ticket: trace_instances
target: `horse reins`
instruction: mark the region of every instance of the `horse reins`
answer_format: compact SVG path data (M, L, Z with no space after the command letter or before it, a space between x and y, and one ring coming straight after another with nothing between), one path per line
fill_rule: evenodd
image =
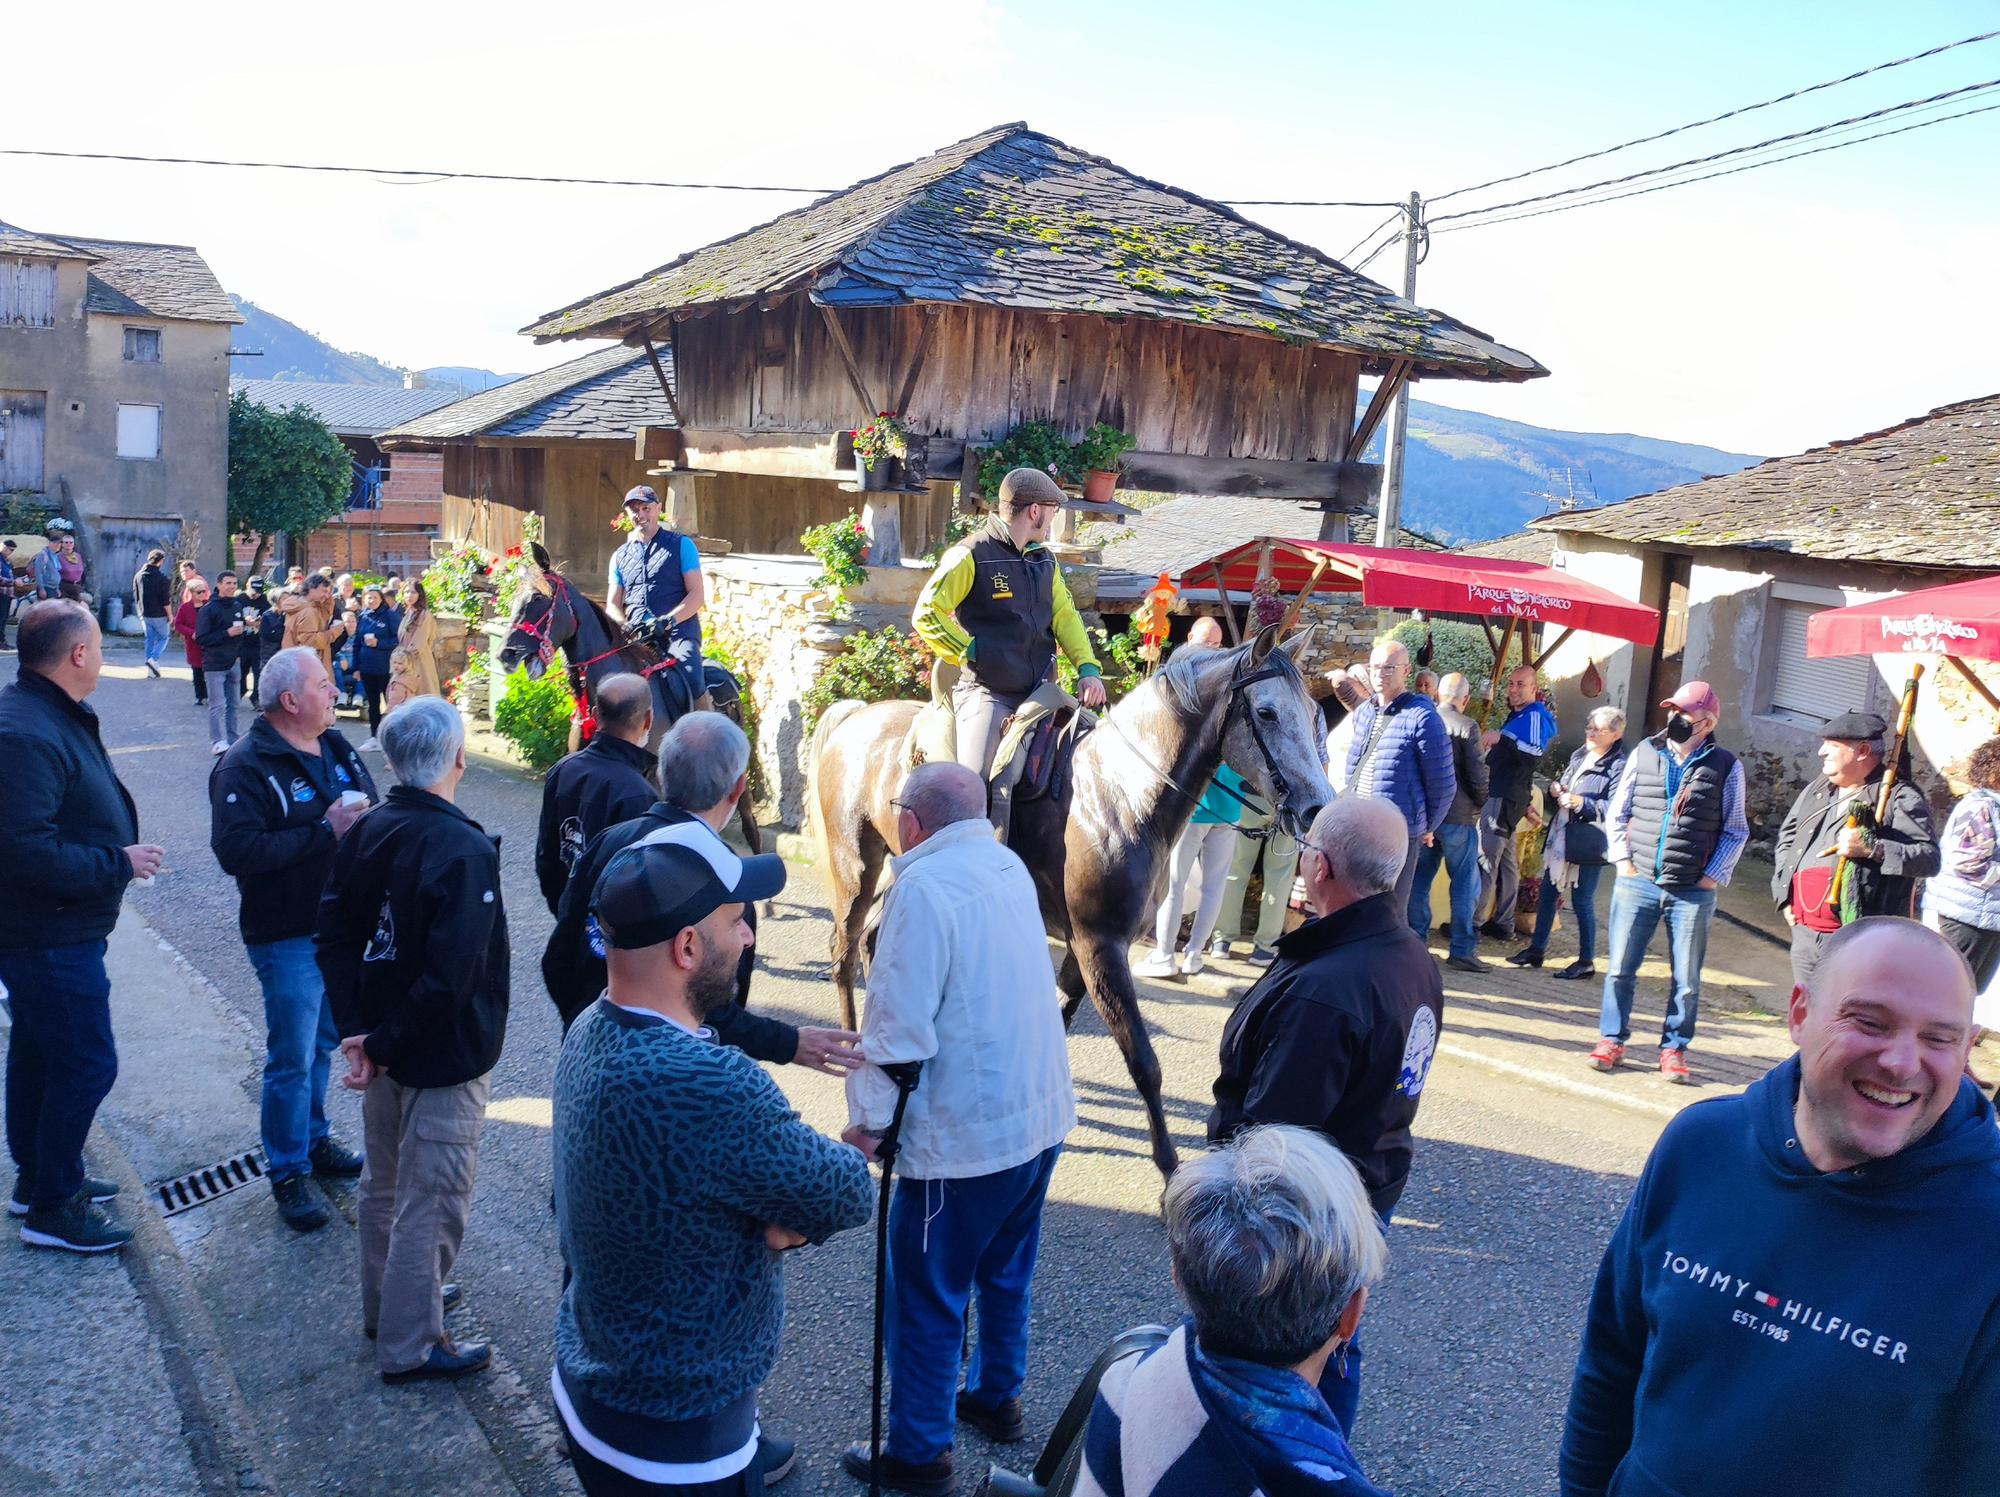
M594 732L596 721L588 702L587 668L618 655L633 647L630 641L583 660L567 664L567 683L573 700L573 715L581 726L586 741ZM558 648L551 630L539 626L524 613L514 627L537 641L537 654L545 669L551 663ZM573 621L578 617L575 607L568 595L569 587L566 578L555 572L544 572L552 581L550 610L546 616L552 623L558 601L568 610ZM664 654L650 666L644 666L636 673L647 679L675 663L670 655Z

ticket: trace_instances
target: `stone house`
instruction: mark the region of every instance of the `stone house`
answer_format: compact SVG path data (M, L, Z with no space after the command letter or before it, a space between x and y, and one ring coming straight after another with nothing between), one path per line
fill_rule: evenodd
M328 564L339 570L414 576L430 563L430 542L438 536L442 509L442 459L436 454L411 450L391 457L378 445L384 432L457 400L457 391L390 385L232 378L230 390L274 411L302 405L323 421L349 451L355 475L346 511L305 539L303 554L287 559L312 571ZM237 542L238 560L246 563L255 550L255 540Z
M86 585L101 599L128 596L130 578L151 546L174 549L185 527L199 527L198 560L205 570L222 566L227 546L226 513L228 358L232 327L242 321L199 253L193 247L33 233L0 223L0 491L74 520L88 569Z
M2000 571L2000 394L1949 405L1886 429L1601 508L1560 513L1531 522L1530 532L1555 540L1554 565L1660 609L1664 628L1656 648L1579 635L1557 650L1548 667L1567 737L1582 720L1574 681L1591 657L1604 672L1608 701L1626 708L1633 738L1661 725L1659 702L1686 678L1710 681L1725 707L1720 740L1745 757L1753 824L1767 838L1816 766L1820 727L1841 711L1864 708L1893 719L1911 658L1903 655L1814 659L1805 655L1806 621L1816 612ZM1920 689L1912 733L1914 775L1938 805L1950 796L1949 778L1975 744L2000 731L1994 711L1953 671L1932 669Z

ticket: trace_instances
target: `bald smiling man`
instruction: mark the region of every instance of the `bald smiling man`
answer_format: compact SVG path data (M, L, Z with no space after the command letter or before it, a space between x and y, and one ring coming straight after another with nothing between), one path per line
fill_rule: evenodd
M1560 1455L1562 1497L1680 1493L1856 1497L1891 1490L1908 1497L2000 1492L2000 1141L1993 1107L1964 1073L1972 1036L1973 978L1962 957L1938 934L1908 920L1875 916L1847 926L1827 940L1809 984L1794 987L1788 1019L1799 1052L1740 1095L1696 1104L1666 1127L1601 1265L1583 1337Z

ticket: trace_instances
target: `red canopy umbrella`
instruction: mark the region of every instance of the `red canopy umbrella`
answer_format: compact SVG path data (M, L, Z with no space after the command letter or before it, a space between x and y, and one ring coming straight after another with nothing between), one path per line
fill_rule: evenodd
M1307 595L1316 590L1360 593L1363 604L1393 609L1419 609L1508 620L1504 637L1485 625L1496 658L1495 679L1521 621L1557 625L1561 631L1533 662L1538 665L1578 628L1651 646L1660 636L1659 612L1557 569L1517 560L1453 553L1264 537L1235 548L1190 573L1208 570L1218 588L1232 632L1241 637L1227 598L1228 590L1249 591L1264 570L1295 597L1281 627L1289 630Z
M2000 712L2000 698L1964 664L1964 659L2000 660L2000 575L1925 589L1868 603L1821 611L1810 618L1807 625L1807 655L1817 657L1897 653L1942 655L1995 710Z

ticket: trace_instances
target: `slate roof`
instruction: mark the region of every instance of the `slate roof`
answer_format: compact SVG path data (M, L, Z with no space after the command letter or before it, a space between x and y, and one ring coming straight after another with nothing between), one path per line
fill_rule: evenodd
M85 307L90 312L236 324L244 321L197 250L186 246L36 234L0 223L0 244L13 252L90 260Z
M1358 352L1371 373L1412 355L1427 375L1521 381L1548 373L1538 362L1445 315L1414 305L1313 247L1285 238L1208 199L1144 178L1017 123L995 128L682 257L629 282L545 315L523 331L541 340L627 335L689 308L724 306L804 288L819 305L856 306L965 302L1060 313L1151 317L1200 324Z
M1204 573L1186 577L1187 570L1260 537L1316 539L1323 515L1303 502L1260 497L1183 495L1147 508L1124 526L1091 526L1089 540L1103 546L1103 561L1098 583L1100 597L1136 596L1153 586L1161 570L1187 588L1213 590L1213 580ZM1406 530L1398 543L1422 549L1437 549L1434 541ZM1355 517L1356 539L1373 542L1372 522L1361 535L1364 517Z
M1520 531L1494 540L1470 543L1454 548L1460 554L1522 561L1542 566L1552 566L1557 537L1548 531Z
M231 394L242 392L254 403L277 410L305 404L337 434L372 437L458 399L456 391L433 389L406 389L399 386L327 382L238 378L230 379Z
M449 404L385 433L385 440L400 442L442 441L473 436L630 439L638 425L671 426L676 424L645 350L615 345ZM659 354L671 380L672 354L663 348Z
M1599 508L1544 517L1531 522L1533 531L1597 536L1632 544L1663 543L1690 548L1735 547L1841 560L1962 568L2000 567L2000 393L1947 406L1880 431Z

